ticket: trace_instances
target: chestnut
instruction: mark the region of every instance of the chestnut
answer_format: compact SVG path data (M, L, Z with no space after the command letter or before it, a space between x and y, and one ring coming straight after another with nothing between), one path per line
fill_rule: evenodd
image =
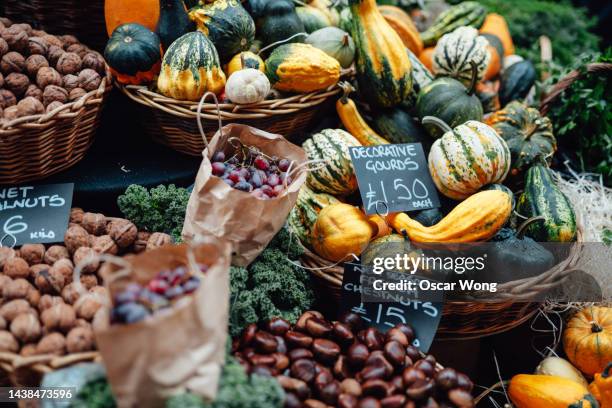
M302 404L301 400L293 393L287 392L285 394L284 404L284 408L302 408Z
M414 365L415 368L421 371L425 374L425 376L429 378L433 377L433 376L435 372L435 367L429 360L424 359L417 361Z
M410 345L408 339L404 333L398 328L392 328L387 332L385 336L385 340L386 342L395 341L399 342L404 348Z
M286 376L281 375L275 378L284 390L293 393L300 399L305 399L310 397L310 389L304 381Z
M411 358L412 361L415 362L421 359L422 357L419 350L415 347L411 345L410 345L406 347L406 355Z
M393 372L393 367L385 357L383 352L379 350L374 350L370 355L366 361L365 366L379 366L385 369L386 376L390 376Z
M358 399L354 395L348 394L340 394L337 401L337 406L340 408L356 408L358 404Z
M269 355L275 359L274 368L280 372L284 371L289 365L289 359L286 354L276 352L271 355Z
M466 374L462 373L458 373L457 376L457 387L464 390L468 392L471 392L473 388L473 384L469 377Z
M388 376L388 373L384 366L375 365L366 366L366 367L356 374L356 379L362 383L371 379L383 379Z
M294 327L295 330L301 331L305 331L306 329L306 323L310 318L315 317L320 318L318 319L323 319L323 315L319 312L315 311L306 311L299 317Z
M324 372L329 374L329 375L333 376L332 373L329 368L315 361L315 376L316 376Z
M358 408L379 408L381 407L380 402L376 399L372 397L367 397L359 401Z
M320 338L321 337L326 337L332 330L332 325L326 321L322 319L315 317L311 317L305 321L305 328L308 333L314 337Z
M315 364L313 360L305 359L300 359L293 362L290 367L290 372L292 377L299 379L309 384L314 379L316 374L315 369Z
M363 328L364 322L360 315L350 312L345 314L338 320L341 322L347 325L351 328L351 330L353 333L357 332Z
M290 348L310 348L313 342L313 338L305 334L296 331L290 330L285 335L285 340L287 344Z
M303 407L306 408L327 408L327 405L324 403L318 400L310 399L308 399L304 401Z
M254 365L251 369L251 373L263 376L269 377L273 377L275 373L272 368L269 367L264 365Z
M426 375L420 370L412 366L405 368L402 373L402 380L404 386L408 387L417 381L426 379Z
M345 394L349 394L357 397L361 396L362 392L362 388L358 381L353 378L348 378L343 380L340 384L341 392Z
M435 374L435 380L436 384L441 390L446 391L450 390L456 387L458 378L456 370L452 368L445 368Z
M312 348L314 355L315 359L324 363L329 363L334 362L340 353L340 347L335 343L329 340L320 338L314 340Z
M253 323L254 324L250 324L244 329L240 339L240 344L242 348L250 346L251 342L253 339L257 331L257 325Z
M268 322L266 326L267 331L276 336L283 336L286 332L290 330L291 326L289 322L284 319L278 317L274 317Z
M314 382L315 386L320 387L321 387L335 380L332 374L328 371L322 371L316 375Z
M430 396L434 389L434 382L430 379L419 379L410 384L406 389L406 394L410 399L417 400L425 400Z
M338 382L334 380L318 388L318 394L320 399L327 404L332 405L336 405L337 400L340 393L340 386Z
M406 402L406 396L399 394L395 395L389 396L380 401L381 405L381 408L403 408Z
M311 359L314 357L312 352L309 350L305 348L298 348L291 350L288 354L289 360L293 361L304 358Z
M429 397L425 402L421 403L420 408L440 408L440 404L432 397Z
M453 403L456 407L461 408L470 408L474 407L474 403L472 395L468 391L461 389L457 388L452 390L448 393L448 397L449 401Z
M406 356L405 348L397 341L393 340L388 342L384 346L384 355L391 364L396 367L401 367L405 364Z
M378 350L382 349L384 340L383 336L377 329L373 328L367 328L364 334L364 343L370 351L374 350Z
M347 361L350 366L354 369L359 369L364 366L367 359L370 354L368 348L364 344L360 343L355 343L350 346L347 352Z
M262 353L272 353L276 351L278 345L276 340L274 336L268 332L262 331L258 331L254 336L252 341L255 349Z
M351 370L349 369L346 357L344 355L340 355L334 364L333 369L333 373L339 380L343 380L349 378L353 376Z
M365 381L362 385L363 396L369 396L374 397L378 399L382 399L390 395L389 391L389 387L388 383L380 379L372 379Z
M407 339L410 344L414 341L415 337L415 334L413 328L408 325L403 323L400 323L393 327L395 328L402 332L407 338Z
M276 342L277 340L277 345L276 352L286 354L287 352L287 346L285 341L283 337L279 336L275 336Z
M350 326L344 323L338 322L334 322L333 326L332 335L335 340L339 343L344 346L349 345L353 342L355 337L351 330Z
M404 385L403 380L401 375L396 375L389 382L393 390L392 394L399 391L403 391L404 387Z
M254 354L247 358L251 364L255 366L259 365L260 366L272 366L276 364L276 360L273 356L269 355L258 354Z

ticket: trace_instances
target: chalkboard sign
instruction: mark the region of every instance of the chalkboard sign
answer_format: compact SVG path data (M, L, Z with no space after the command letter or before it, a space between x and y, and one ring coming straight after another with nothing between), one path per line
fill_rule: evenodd
M363 301L364 288L361 283L362 265L345 262L341 294L341 313L352 312L360 314L368 326L375 327L384 333L398 323L406 323L414 329L416 336L413 345L425 353L428 351L434 338L442 315L443 301L422 301L400 297L395 301L383 300L379 302L369 301L374 294L370 292L368 296L368 301Z
M349 150L359 186L366 214L384 214L393 212L421 210L439 207L440 203L436 188L430 176L424 152L421 143L407 143L405 144L394 144L352 147Z
M32 186L8 187L0 187L0 237L2 246L18 246L28 243L51 243L63 241L65 232L67 228L72 201L74 184L55 184Z

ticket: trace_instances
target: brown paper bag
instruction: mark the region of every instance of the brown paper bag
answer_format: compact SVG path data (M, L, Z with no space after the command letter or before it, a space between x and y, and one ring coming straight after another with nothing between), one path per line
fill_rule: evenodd
M228 319L230 245L210 238L199 240L198 244L169 245L126 259L127 267L109 266L100 272L107 285L112 298L130 282L145 284L163 270L187 265L192 274L197 274L188 259L192 254L197 263L210 265L204 275L200 274L200 286L193 294L180 299L173 307L161 310L141 321L123 325L117 324L95 329L96 342L103 359L111 387L119 407L162 407L169 396L185 390L195 393L207 399L213 399L216 395L218 380L225 357ZM113 275L128 275L113 280Z
M276 156L294 161L293 168L302 170L307 160L307 156L303 149L289 142L280 135L271 134L255 128L239 124L230 124L223 127L221 132L217 132L206 149L187 208L185 221L182 233L184 240L189 241L193 236L210 235L233 243L232 264L246 266L258 256L283 225L291 209L295 204L299 190L306 180L306 171L300 171L293 175L293 181L283 193L277 197L269 200L258 199L247 193L230 187L219 178L212 175L211 158L218 151L224 151L227 158L234 154L235 148L228 140L236 137L242 144L256 147L269 156Z

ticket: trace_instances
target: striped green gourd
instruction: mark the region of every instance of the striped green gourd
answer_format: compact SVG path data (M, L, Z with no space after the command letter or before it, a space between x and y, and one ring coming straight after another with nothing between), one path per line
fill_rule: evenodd
M471 83L472 77L472 62L476 67L478 81L482 80L487 69L490 59L490 54L487 48L489 43L483 36L479 36L476 28L463 26L458 28L452 32L444 35L438 42L434 51L433 58L433 64L435 75L453 77L467 86Z
M296 10L297 15L304 25L306 33L311 33L322 28L332 26L331 22L326 14L322 11L317 8L307 5L305 6L297 7Z
M506 186L502 184L496 183L492 184L490 184L482 188L482 190L497 190L505 192L511 197L512 209L514 209L516 204L516 200L515 199L514 194L511 189Z
M324 193L316 193L310 189L306 184L299 191L296 203L290 213L287 221L290 229L307 248L311 246L312 229L317 219L319 212L328 205L340 203L340 201L332 195Z
M412 66L413 90L416 94L423 88L434 80L434 76L429 70L410 49L406 49Z
M560 191L553 178L551 171L542 158L527 171L524 189L517 203L517 212L527 218L539 216L545 217L542 221L533 222L526 227L524 234L539 242L570 242L576 240L577 228L575 214L571 204L565 195Z
M345 131L340 129L325 129L305 141L302 146L308 156L309 160L317 160L321 162L314 165L316 170L309 171L307 181L308 186L317 192L327 193L335 195L346 195L354 192L357 188L357 182L352 163L349 154L349 147L356 146L360 146L360 144L352 135Z
M432 46L445 34L453 31L459 27L464 26L470 26L478 29L483 23L487 13L486 8L477 2L473 1L466 1L452 7L441 13L430 27L420 35L425 47Z

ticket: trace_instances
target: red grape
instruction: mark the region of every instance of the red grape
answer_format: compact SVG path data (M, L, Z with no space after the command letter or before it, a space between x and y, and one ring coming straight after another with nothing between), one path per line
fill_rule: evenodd
M225 173L226 167L224 163L222 162L213 162L212 165L212 174L216 176L221 176Z
M237 170L235 170L231 172L228 177L232 182L237 183L241 180L241 175L239 171Z
M280 171L285 172L287 171L290 165L290 161L287 159L281 159L278 164L278 167Z
M272 187L274 187L280 184L282 182L277 174L270 174L266 183Z
M280 195L284 190L284 186L280 184L276 186L275 186L273 190L274 191L276 195Z
M255 158L254 163L255 167L261 170L267 170L270 166L269 162L264 157L260 156L259 156Z
M224 162L225 160L225 154L223 151L219 151L214 154L212 158L212 162Z

